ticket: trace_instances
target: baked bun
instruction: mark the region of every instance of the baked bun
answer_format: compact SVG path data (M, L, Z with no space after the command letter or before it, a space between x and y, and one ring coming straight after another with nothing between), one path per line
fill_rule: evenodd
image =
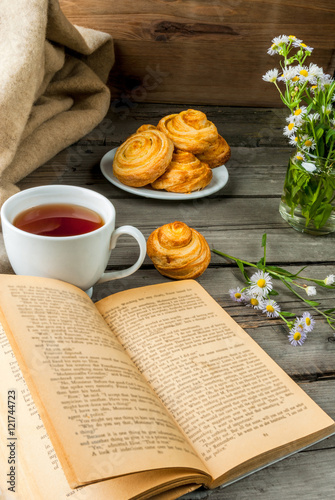
M116 178L121 182L126 185L134 187L141 187L151 183L164 173L171 161L173 152L173 143L165 134L155 128L132 134L117 150L113 162L113 172Z
M204 152L217 138L218 134L217 129L215 125L207 119L206 115L202 112L197 110L190 109L177 114L173 114L163 117L158 123L157 128L166 134L173 142L177 149L191 152L195 154Z
M220 134L217 140L208 147L204 152L197 155L198 159L206 163L210 166L208 167L214 168L218 166L223 165L229 160L231 155L231 151L230 147L224 138Z
M149 124L144 124L142 125L138 128L136 132L139 133L137 132L142 132L148 130L157 129L157 127L153 125Z
M151 185L154 189L157 189L180 193L189 193L203 189L209 184L213 176L211 168L207 164L202 162L195 156L191 153L178 150L173 153L171 162L164 174L154 181Z
M161 226L152 232L147 241L147 253L157 270L163 275L176 280L197 278L205 271L209 264L211 256L209 245L202 235L182 222L178 221Z

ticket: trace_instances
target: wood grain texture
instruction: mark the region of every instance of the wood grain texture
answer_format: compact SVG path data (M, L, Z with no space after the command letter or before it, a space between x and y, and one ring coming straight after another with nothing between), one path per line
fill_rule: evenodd
M85 137L62 152L20 182L21 189L44 184L69 184L82 186L104 194L114 203L117 212L116 225L132 224L139 228L146 238L158 226L174 220L182 220L202 233L211 247L254 263L262 256L261 239L264 232L268 235L267 262L295 272L304 265L308 266L304 272L305 277L325 278L328 274L335 274L334 234L318 238L296 232L281 219L278 209L287 163L291 150L282 134L287 112L281 109L208 106L198 106L217 126L232 148L232 156L228 163L229 183L221 190L208 198L178 202L145 199L118 189L107 181L100 172L100 160L105 153L122 142L143 123L156 123L165 115L187 109L187 105L172 105L141 103L129 100L119 108L113 100L110 111L104 121ZM207 270L197 280L252 338L331 416L335 419L335 336L321 315L315 315L316 327L303 346L294 349L287 340L288 330L280 319L269 319L260 312L232 301L228 289L243 285L241 273L234 263L213 253L211 262ZM335 435L328 439L223 489L208 491L201 489L187 496L187 500L248 500L261 498L265 500L334 499L335 469ZM94 287L93 301L97 301L109 295L126 289L170 281L157 271L147 256L141 269L125 279L108 282ZM127 267L136 260L138 251L131 237L121 237L113 252L107 269L121 269ZM282 286L275 282L279 302L283 310L299 314L310 309ZM333 307L335 302L335 290L319 289L316 297L322 310ZM191 2L165 2L151 3L168 9L169 5ZM115 2L125 12L134 4ZM317 5L327 9L328 2L324 1ZM83 2L78 7L81 13L87 3ZM307 8L313 9L311 2L306 1ZM95 9L100 8L100 2L95 2Z
M297 0L293 2L288 0L231 0L223 2L218 0L140 0L136 2L119 0L114 1L104 0L60 0L62 10L72 23L111 33L115 41L116 63L110 75L109 83L113 98L120 98L120 105L130 99L137 102L212 104L244 106L281 106L281 102L273 86L262 81L262 75L279 61L269 56L267 50L273 37L282 34L294 34L314 48L313 61L323 67L325 71L333 73L335 66L334 56L335 42L334 32L335 8L333 0L324 0L320 2Z

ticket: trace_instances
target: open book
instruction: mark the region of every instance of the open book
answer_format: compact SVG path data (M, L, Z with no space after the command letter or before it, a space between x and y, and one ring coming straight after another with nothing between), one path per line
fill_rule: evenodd
M15 499L34 500L88 499L117 500L154 498L173 499L201 485L212 488L235 480L334 433L335 424L209 295L196 281L188 280L149 286L117 293L94 304L85 293L71 285L51 279L1 275L0 280L0 320L3 326L0 336L0 419L1 439L0 462L0 488Z

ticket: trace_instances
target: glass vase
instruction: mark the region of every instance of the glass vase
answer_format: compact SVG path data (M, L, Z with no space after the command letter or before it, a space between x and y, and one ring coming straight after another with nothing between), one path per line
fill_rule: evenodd
M289 223L295 230L314 235L325 235L335 231L335 165L327 159L319 157L312 157L307 161L298 160L295 154L290 157L280 204L279 211L283 219Z

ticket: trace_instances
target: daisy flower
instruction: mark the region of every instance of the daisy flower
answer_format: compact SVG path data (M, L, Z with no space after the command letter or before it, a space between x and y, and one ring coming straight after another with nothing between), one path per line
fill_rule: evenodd
M318 80L318 89L325 90L325 86L328 85L330 85L333 81L332 77L328 74L323 74Z
M332 285L335 281L335 275L333 274L328 275L324 280L324 283L327 285Z
M298 72L299 80L302 82L310 81L311 77L311 76L309 73L309 68L306 66L299 66L298 68Z
M270 48L267 51L267 52L269 55L273 55L277 54L277 50L280 48L278 47L274 44L272 44Z
M271 277L268 273L260 270L253 274L250 279L251 283L250 289L251 293L252 293L260 297L264 297L271 291L273 287Z
M306 286L305 290L307 295L309 296L313 296L316 295L316 287L314 286Z
M305 159L305 157L303 153L299 151L295 154L295 160L302 161L306 160Z
M316 80L312 83L316 83L317 80L315 79L320 78L324 75L323 70L322 68L313 63L310 63L309 68L309 74L313 80L314 79Z
M312 52L313 50L313 48L309 46L308 46L300 40L297 40L293 41L293 46L295 47L304 49L305 51Z
M278 80L286 82L294 79L297 75L297 68L295 67L289 67L284 70L282 75L278 78Z
M310 137L309 137L305 135L302 139L302 148L307 151L311 150L309 149L314 149L316 144L314 138Z
M305 329L305 325L302 319L297 317L295 323L294 321L294 326L296 330L302 331L306 333L307 333L307 330Z
M280 36L273 38L272 42L275 46L276 45L286 44L290 42L290 40L289 36L285 35L280 35Z
M291 137L292 133L293 135L297 129L297 127L294 121L293 121L289 123L288 124L288 125L284 127L283 132L284 135L288 137Z
M270 69L272 70L268 70L265 75L263 75L262 79L267 82L271 82L273 83L277 80L278 76L278 69Z
M297 146L298 140L298 136L297 138L294 134L290 137L289 138L289 144L295 147Z
M308 311L305 311L300 319L299 323L303 324L303 329L306 333L310 332L314 329L315 321L312 316Z
M294 114L295 117L299 116L303 117L307 113L307 109L306 106L300 106L300 108L295 109L293 114Z
M293 346L302 345L306 339L307 336L305 332L301 328L294 326L290 331L288 337L289 341Z
M270 299L262 301L262 312L267 314L268 318L269 317L275 318L279 316L280 308L280 307L274 300Z
M257 310L262 308L262 302L258 295L254 294L249 290L251 289L247 289L246 292L247 297L246 299L246 303L247 307L252 307Z
M310 122L315 122L319 121L320 117L320 114L318 113L312 113L308 115L307 118Z
M231 299L237 302L242 302L246 300L246 296L244 292L243 292L241 288L238 287L234 289L230 289L229 292Z

